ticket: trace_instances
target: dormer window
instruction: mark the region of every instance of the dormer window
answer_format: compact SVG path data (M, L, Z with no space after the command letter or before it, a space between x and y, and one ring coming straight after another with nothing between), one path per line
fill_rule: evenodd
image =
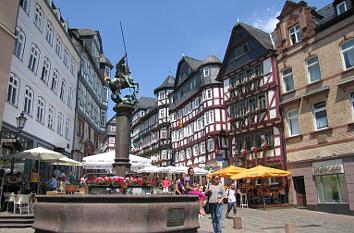
M209 73L209 68L204 68L203 71L203 75L204 77L208 77L210 72Z
M336 5L336 11L337 15L339 15L347 11L347 9L346 2L344 1Z
M294 26L289 29L289 34L291 45L297 44L297 43L301 42L301 31L299 26L298 24Z
M247 41L246 43L242 44L241 46L237 47L236 48L234 51L234 58L236 59L248 53L249 49Z

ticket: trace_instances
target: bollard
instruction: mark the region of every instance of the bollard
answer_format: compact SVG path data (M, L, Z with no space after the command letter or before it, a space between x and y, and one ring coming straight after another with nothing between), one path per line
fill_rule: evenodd
M233 220L233 224L234 222L233 227L235 229L242 229L241 217L234 217Z
M285 233L295 233L296 232L295 229L295 225L293 224L285 224Z

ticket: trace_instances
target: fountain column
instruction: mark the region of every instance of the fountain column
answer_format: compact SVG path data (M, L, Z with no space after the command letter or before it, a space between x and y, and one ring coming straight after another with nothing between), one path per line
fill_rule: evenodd
M115 162L113 165L114 170L115 170L117 175L124 177L130 170L129 156L131 139L130 141L130 128L132 113L134 111L134 107L130 105L120 103L115 105L113 109L116 113L116 128L115 151Z

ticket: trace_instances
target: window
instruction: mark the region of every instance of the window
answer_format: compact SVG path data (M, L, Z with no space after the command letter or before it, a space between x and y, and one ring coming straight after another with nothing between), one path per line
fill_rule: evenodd
M315 182L317 194L317 199L318 203L347 203L348 201L348 197L346 185L345 176L344 174L332 174L334 175L329 175L315 176Z
M58 35L56 38L56 44L55 51L58 56L61 57L62 49L62 41L60 37Z
M16 27L16 41L14 49L14 54L20 59L22 59L26 40L26 36L22 30L18 27Z
M66 67L68 67L68 59L69 55L68 48L65 47L64 52L63 62Z
M214 123L214 110L210 110L209 113L209 123Z
M47 23L46 38L46 39L50 45L53 45L53 39L54 35L53 26L51 22L49 20Z
M337 15L339 15L347 11L347 9L346 2L344 1L336 5L336 11Z
M60 135L63 135L63 131L64 119L63 115L60 113L58 113L57 129L57 133Z
M24 11L28 14L29 13L30 5L30 0L21 0L20 3L20 5Z
M236 59L248 53L249 50L248 43L245 43L235 49L234 52L234 58L236 58Z
M354 39L350 39L352 40L347 41L341 45L341 49L342 57L344 65L344 70L350 69L350 68L354 67Z
M28 114L29 115L33 114L32 113L33 96L33 92L30 87L26 86L25 92L24 105L24 112Z
M167 139L167 129L165 128L161 128L160 133L160 139Z
M204 77L208 77L210 72L209 69L210 68L204 68L203 71L203 75Z
M193 146L193 154L194 156L198 156L199 154L199 146L200 145L196 144Z
M293 45L297 43L301 42L301 33L299 25L296 25L294 26L289 29L289 33L291 45Z
M292 70L293 69L289 68L282 71L282 76L284 88L284 91L287 92L294 90L294 84Z
M100 116L100 123L101 127L105 127L106 121L106 111L102 110L101 109ZM115 131L115 127L116 126L111 126L111 129L114 127L114 130L111 131Z
M51 66L48 58L46 57L45 56L43 63L43 65L41 75L41 79L45 84L49 84L48 83L50 72L50 66Z
M76 62L74 58L72 57L71 56L70 70L70 71L75 77L75 71L76 73L75 68Z
M298 112L297 110L293 111L289 111L287 114L288 122L289 132L290 136L298 135L300 133L299 130Z
M42 30L43 18L43 12L41 8L38 4L36 4L35 9L34 23L40 31Z
M215 139L211 138L209 139L208 140L208 151L210 152L214 150L214 140Z
M67 106L70 108L72 108L72 102L73 92L71 88L69 86L68 93L67 102Z
M206 145L204 141L200 143L200 153L202 154L206 153Z
M325 128L329 127L328 126L328 121L327 117L326 106L325 102L321 102L314 105L314 116L317 130Z
M7 97L7 101L12 104L17 106L17 96L19 92L19 79L12 73L10 73L8 88Z
M306 63L308 72L308 77L310 82L314 82L321 79L321 75L320 68L317 55L316 57L312 57L308 59L307 59Z
M161 91L160 90L158 99L161 100L161 99L165 99L165 91Z
M41 97L38 98L37 109L37 114L36 118L38 122L44 123L44 114L45 102L43 98Z
M61 83L60 93L59 96L61 100L65 101L66 86L66 81L63 79Z
M166 112L164 108L162 109L160 109L159 112L159 118L162 119L160 118L165 118L166 116Z
M57 88L58 84L59 76L58 70L55 69L53 73L51 85L51 90L55 93L57 93Z
M65 126L65 138L68 140L70 140L70 135L71 121L68 119L66 119Z
M52 129L53 131L54 129L54 120L55 112L54 107L50 105L48 109L48 128Z
M37 73L37 71L40 55L40 51L38 47L36 46L38 45L32 44L31 52L29 62L28 67L32 72Z
M353 91L350 95L350 99L352 112L353 117L354 119L354 93Z
M212 98L212 89L207 89L206 92L206 98L207 100Z

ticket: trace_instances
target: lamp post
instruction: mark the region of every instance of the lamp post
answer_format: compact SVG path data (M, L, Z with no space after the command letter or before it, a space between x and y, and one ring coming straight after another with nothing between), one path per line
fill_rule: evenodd
M17 131L15 135L15 145L17 141L17 137L21 132L23 128L24 128L27 121L27 118L25 116L23 110L20 115L17 118L16 116ZM15 159L16 158L12 157L11 162L11 170L10 174L13 174ZM11 153L12 155L15 151L15 146L14 146L11 151Z

